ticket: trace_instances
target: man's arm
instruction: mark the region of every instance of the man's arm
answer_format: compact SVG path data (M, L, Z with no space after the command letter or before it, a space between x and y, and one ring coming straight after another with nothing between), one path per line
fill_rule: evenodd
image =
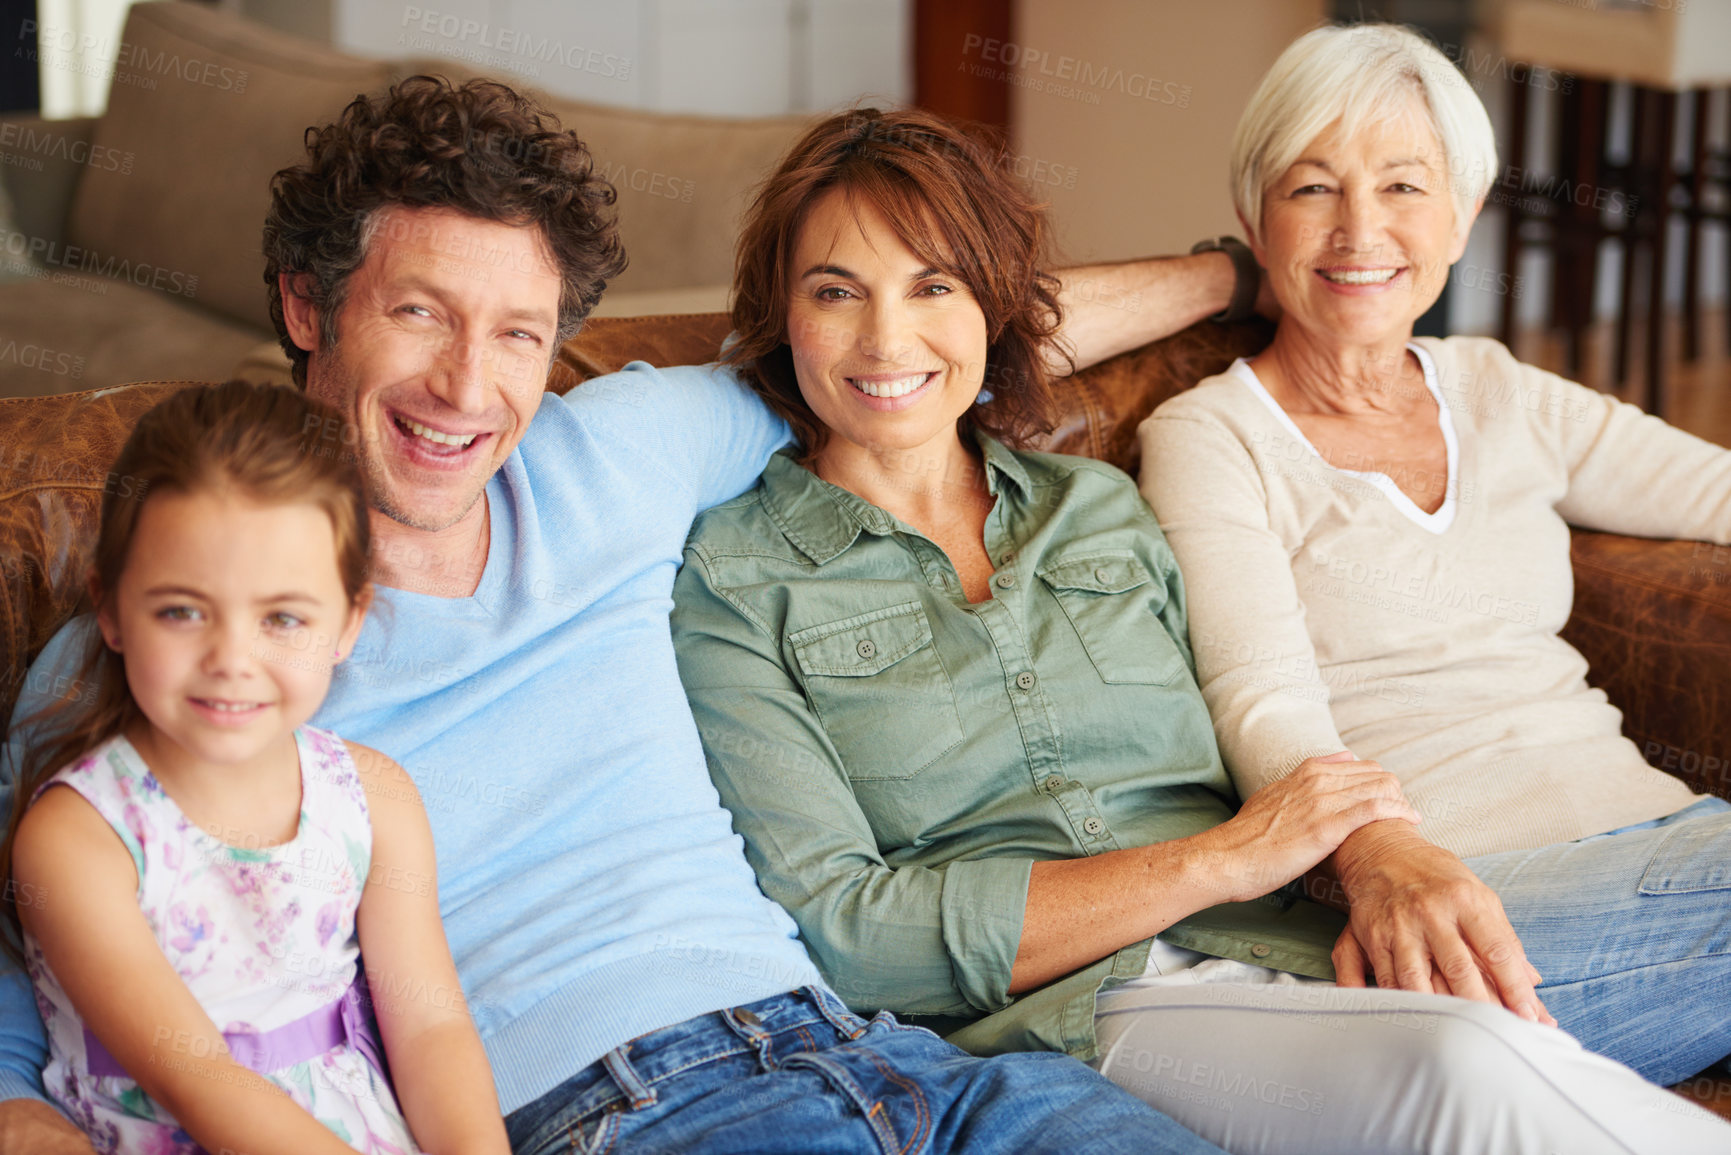
M1059 376L1160 339L1227 308L1231 301L1236 283L1233 262L1225 252L1213 251L1194 255L1143 259L1117 263L1080 266L1058 271L1064 322L1058 345L1074 364L1059 355L1049 360L1049 368ZM1265 291L1257 303L1259 311L1268 308Z
M40 1078L47 1051L45 1034L27 975L14 962L0 954L0 1155L94 1155L87 1137L44 1099ZM12 785L22 742L15 724L47 703L46 687L56 686L56 674L67 675L58 684L67 685L89 622L77 618L54 636L33 664L7 730L9 745L0 752L0 813L10 812Z
M12 1099L0 1103L0 1155L95 1155L87 1136L44 1101L35 1099Z
M46 1051L42 1028L27 976L7 958L0 970L0 1099L0 1155L94 1155L87 1137L43 1098L39 1077Z

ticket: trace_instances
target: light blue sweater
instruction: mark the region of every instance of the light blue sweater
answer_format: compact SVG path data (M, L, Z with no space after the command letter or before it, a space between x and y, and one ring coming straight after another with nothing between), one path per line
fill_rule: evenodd
M785 913L762 895L712 784L678 673L669 631L672 583L694 515L745 490L787 436L786 428L728 374L712 367L659 370L635 363L561 397L546 396L519 447L487 487L492 529L487 566L474 597L451 600L386 588L314 723L385 752L409 770L423 796L436 842L443 916L466 996L490 1058L504 1111L530 1103L614 1047L642 1033L820 980ZM11 967L0 984L0 1097L42 1096L43 1031L25 978ZM30 686L48 686L88 624L75 621L56 636L31 670ZM28 692L20 712L42 701Z

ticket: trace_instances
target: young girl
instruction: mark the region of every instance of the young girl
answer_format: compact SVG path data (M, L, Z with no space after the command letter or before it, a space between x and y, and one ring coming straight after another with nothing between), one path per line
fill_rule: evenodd
M341 1152L509 1152L486 1057L468 1016L439 916L430 830L412 781L390 758L305 725L328 691L333 666L357 637L369 601L367 513L355 467L339 441L321 437L328 414L292 389L233 384L188 389L155 406L138 424L113 469L132 483L106 493L90 583L97 621L77 693L23 723L29 739L0 868L50 1043L44 1085L101 1152L332 1155ZM399 1110L365 1007L371 1001L401 1101Z

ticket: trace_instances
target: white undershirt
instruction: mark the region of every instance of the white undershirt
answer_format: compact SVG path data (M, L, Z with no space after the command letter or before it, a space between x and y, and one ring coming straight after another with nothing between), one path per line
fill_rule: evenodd
M1418 507L1389 476L1381 472L1340 469L1328 463L1286 412L1268 392L1244 358L1236 360L1226 372L1248 387L1266 406L1287 431L1321 460L1324 465L1341 473L1361 479L1381 490L1402 514L1427 531L1440 535L1448 530L1456 515L1458 448L1454 426L1448 404L1438 383L1437 373L1430 354L1419 345L1410 343L1405 347L1415 354L1422 368L1425 383L1435 399L1438 409L1438 425L1445 442L1447 457L1447 481L1444 502L1435 512L1428 513Z

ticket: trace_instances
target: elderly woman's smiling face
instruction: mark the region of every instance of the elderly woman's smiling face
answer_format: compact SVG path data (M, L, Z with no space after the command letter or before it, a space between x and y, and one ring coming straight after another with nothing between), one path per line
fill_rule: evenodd
M1414 321L1438 298L1452 265L1464 252L1470 220L1457 226L1444 151L1416 94L1403 116L1369 122L1351 136L1342 135L1339 122L1309 144L1298 160L1267 189L1254 245L1284 312L1283 324L1294 324L1328 344L1371 345L1409 337Z

